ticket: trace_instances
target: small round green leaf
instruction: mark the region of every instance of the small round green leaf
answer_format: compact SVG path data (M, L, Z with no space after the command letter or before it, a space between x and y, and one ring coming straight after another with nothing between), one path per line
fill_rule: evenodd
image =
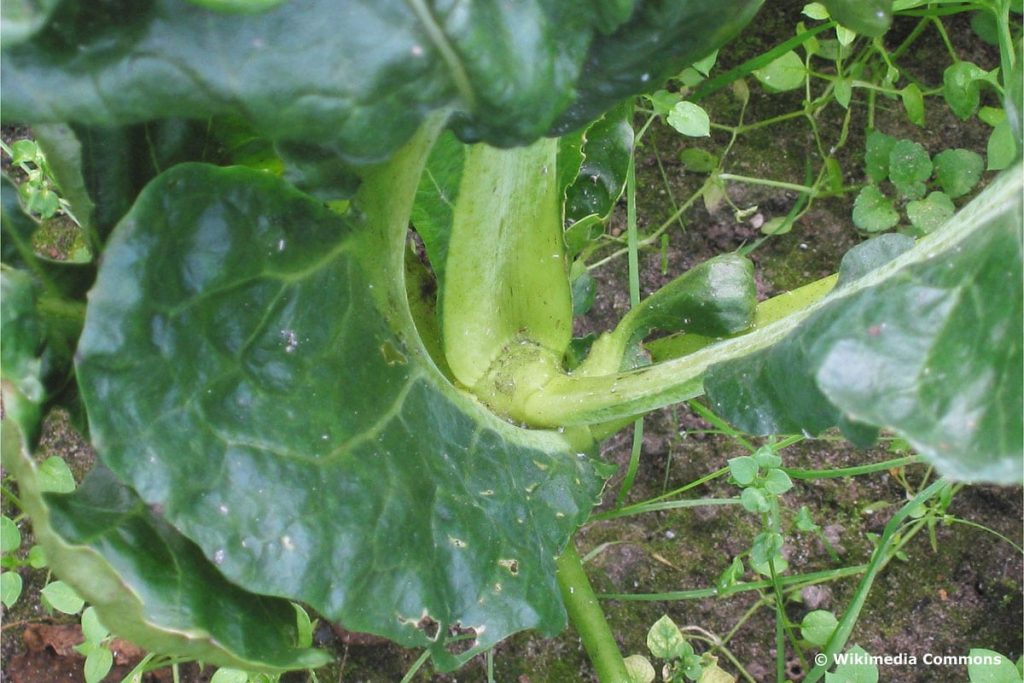
M51 456L39 464L38 475L41 492L64 493L69 493L75 489L75 480L65 461L60 456Z
M965 120L971 116L977 111L980 101L980 81L987 76L987 72L971 62L960 61L953 64L946 69L943 75L943 95L951 110L960 118Z
M951 198L961 197L971 191L977 184L984 169L985 163L981 156L975 152L965 149L948 149L936 155L934 159L935 178L946 194Z
M859 646L854 646L846 652L851 656L847 661L837 666L834 672L826 673L826 683L879 683L879 672L877 666L871 662L868 653Z
M849 107L852 96L852 85L850 80L845 78L840 78L835 81L834 88L834 94L837 101L844 109Z
M682 134L692 137L704 137L710 135L710 120L706 111L698 105L691 102L683 101L676 104L668 114L667 121L673 128Z
M0 602L9 610L17 601L21 594L23 582L21 577L18 573L11 571L0 573Z
M679 159L688 170L699 173L710 173L716 169L719 161L717 156L703 149L690 147L680 152Z
M8 516L4 515L0 517L0 552L9 553L17 550L21 544L21 534L16 524Z
M790 232L794 223L792 219L786 216L778 216L770 219L763 224L760 229L762 234L769 235L782 235Z
M739 456L728 461L728 465L732 476L740 486L746 486L752 483L758 472L758 465L754 458L750 456Z
M932 175L933 165L929 155L923 146L918 143L908 140L898 140L890 151L889 162L889 178L901 194L907 197L916 198L924 196L925 188L924 184Z
M881 182L889 177L889 159L892 149L898 140L894 137L879 131L872 131L868 134L866 142L865 170L869 178L875 182Z
M769 91L778 92L790 90L800 87L803 83L806 76L805 65L795 51L789 51L770 63L765 68L753 70L754 75Z
M782 459L771 447L765 446L760 448L754 453L752 457L759 467L763 469L767 469L779 467L782 463Z
M666 660L678 658L685 654L686 642L677 626L669 616L663 614L652 626L648 632L646 642L648 648L654 657Z
M922 232L927 233L931 232L940 226L955 213L955 206L946 194L939 192L931 192L926 199L912 201L908 203L906 208L908 217L911 223Z
M884 196L880 190L874 185L869 185L862 189L855 200L853 214L853 222L858 228L870 232L877 232L893 228L899 221L899 216L893 207L891 200Z
M680 102L681 96L677 93L661 89L647 96L655 113L661 116L665 116L669 114L675 106Z
M755 538L751 548L750 554L751 564L764 565L777 556L782 547L784 541L782 535L776 532L761 532Z
M66 614L77 614L84 607L84 602L80 596L67 584L61 581L54 581L43 588L41 592L47 603L55 609Z
M35 569L45 568L47 565L47 560L44 548L40 545L33 545L29 550L27 558L30 566Z
M1022 676L1010 658L994 651L981 648L972 648L969 653L971 659L967 666L970 683L1021 683Z
M83 611L81 619L81 628L84 636L87 642L92 643L99 644L109 635L109 631L100 621L94 607L90 606Z
M803 619L801 623L801 632L804 639L813 644L819 646L824 646L828 641L838 624L838 620L831 612L824 610L816 610L807 614Z
M211 678L210 683L247 683L249 679L247 672L240 670L228 668L219 668Z
M824 20L828 20L830 17L828 10L824 5L818 2L812 2L804 6L802 13L812 19L821 21Z
M638 654L634 654L625 658L624 661L629 678L630 683L652 683L656 677L656 671L648 659L642 655Z
M793 487L793 482L785 472L780 469L772 469L767 472L765 476L764 487L767 492L777 495L781 495Z
M767 512L770 508L768 501L763 492L757 488L751 487L743 490L740 497L741 503L744 508L750 512L755 513L762 513Z
M987 143L987 170L1001 170L1009 167L1017 155L1016 143L1009 120L1004 119L995 126Z
M924 126L925 121L924 114L924 102L922 93L920 89L917 85L912 83L904 88L900 92L901 98L908 117L911 122L919 126Z
M86 658L84 666L84 674L86 683L99 683L104 679L111 669L113 662L112 652L106 648L102 647L97 647L90 652Z
M806 532L812 532L820 529L819 525L814 521L807 506L801 506L794 521L794 523L798 530Z

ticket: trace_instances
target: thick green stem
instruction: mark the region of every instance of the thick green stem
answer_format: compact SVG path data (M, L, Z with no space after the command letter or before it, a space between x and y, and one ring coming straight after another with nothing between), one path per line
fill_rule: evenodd
M558 581L570 620L579 635L601 683L631 683L623 658L574 546L571 540L566 549L556 562Z

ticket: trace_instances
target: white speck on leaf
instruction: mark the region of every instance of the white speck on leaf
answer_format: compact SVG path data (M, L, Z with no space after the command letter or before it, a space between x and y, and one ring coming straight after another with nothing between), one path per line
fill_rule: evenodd
M285 353L293 353L298 348L299 344L298 336L296 334L293 330L281 330L280 334L285 343Z

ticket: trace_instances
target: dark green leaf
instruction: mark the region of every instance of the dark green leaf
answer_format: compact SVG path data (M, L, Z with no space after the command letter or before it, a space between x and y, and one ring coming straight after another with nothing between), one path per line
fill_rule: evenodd
M455 204L458 198L462 177L466 146L451 133L445 133L440 136L432 149L418 186L411 217L412 224L423 241L431 267L438 281L439 290L444 290L445 274Z
M1019 165L992 184L955 217L908 252L839 290L780 343L738 361L711 367L705 385L716 411L751 433L816 433L837 423L848 431L850 422L889 428L902 435L944 474L958 479L1015 483L1021 481L1022 401L1019 378L1024 371L1018 325L1022 314L1021 271L1021 169Z
M842 25L862 35L873 37L881 36L887 31L892 21L892 0L822 0L832 18Z
M359 183L358 175L350 164L333 151L307 141L291 141L283 140L274 147L284 166L283 178L297 188L325 201L348 199L354 195Z
M386 1L285 3L256 14L219 13L178 0L78 2L63 2L60 17L29 40L6 51L2 66L5 120L82 123L117 127L167 117L203 119L213 116L244 116L273 141L314 142L349 162L371 162L389 157L435 109L455 109L454 123L464 140L483 140L503 146L532 142L556 126L561 133L590 121L622 99L654 88L737 32L760 3L756 0L670 2L653 0L632 8L629 2L609 13L610 4L533 0L502 9L487 3L459 8L432 8L422 2Z
M731 253L706 260L664 286L631 310L628 319L622 321L622 326L630 326L642 336L654 329L669 331L685 330L708 336L731 334L750 327L756 302L756 290L753 279L753 266L748 259Z
M3 330L3 343L0 347L0 376L15 385L20 393L33 403L41 403L44 397L44 389L40 380L42 372L39 355L43 346L44 332L36 311L36 291L32 279L27 273L4 266L0 268L0 324Z
M392 208L394 197L361 194L352 216L343 219L269 175L247 169L181 165L151 183L111 239L90 305L78 368L95 440L106 463L200 547L227 577L248 590L294 598L354 630L374 632L410 646L430 647L441 666L452 667L518 629L560 630L565 618L554 580L554 558L591 508L602 482L566 435L517 429L491 415L453 389L429 361L404 308L401 275L381 266L384 255L357 241L374 239L374 229L353 224L373 201ZM476 641L457 658L444 650L451 636L475 628ZM409 209L394 219L403 240Z
M935 177L945 193L950 198L958 198L970 192L979 181L984 170L985 163L981 156L975 152L964 149L948 149L936 155L934 159Z
M573 316L576 317L584 315L591 309L594 303L596 294L596 283L593 277L585 269L581 274L572 281L572 296Z
M568 220L579 221L590 215L596 215L603 219L609 215L624 189L626 173L633 149L632 104L627 102L610 111L586 130L581 152L584 158L574 182L566 189L564 218ZM563 164L559 154L559 165Z
M163 120L145 124L117 127L98 125L72 125L71 129L80 144L73 158L63 158L59 163L61 167L80 163L79 172L90 200L94 206L91 223L96 233L95 239L102 242L130 207L141 189L154 176L173 165L187 161L220 161L217 148L211 141L206 123L159 117ZM62 156L73 148L68 142L61 148ZM70 176L74 171L70 169L65 173Z

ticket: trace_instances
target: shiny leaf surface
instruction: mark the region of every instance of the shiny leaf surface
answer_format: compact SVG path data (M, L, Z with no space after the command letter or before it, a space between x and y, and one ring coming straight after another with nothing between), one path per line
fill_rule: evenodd
M387 159L433 110L450 109L463 140L483 140L503 146L528 143L557 127L559 133L588 123L626 96L653 89L688 63L707 54L747 23L759 0L730 0L726 2L650 0L609 10L611 3L541 0L499 6L484 2L436 8L423 1L290 2L253 14L221 13L180 0L118 0L109 3L65 2L54 20L29 40L5 52L2 68L5 120L123 125L166 117L205 118L218 115L242 115L274 141L315 142L351 162Z
M1022 402L1021 390L1022 352L1019 325L1022 313L1020 165L994 182L966 208L910 250L841 289L783 341L746 358L712 367L704 383L715 408L743 429L756 433L819 432L838 423L849 435L858 435L865 424L892 429L906 438L944 474L964 480L1017 483L1021 480Z
M401 306L401 259L396 272L383 264L393 256L358 241L374 230L356 224L373 201L392 208L389 196L362 197L352 215L342 218L272 176L247 169L181 165L152 182L111 238L90 304L78 369L98 451L109 467L194 542L228 579L252 591L298 599L350 629L377 633L410 646L431 647L440 666L451 667L516 630L534 627L551 634L563 626L565 618L554 581L554 560L574 528L587 516L601 484L579 446L560 433L520 430L498 420L451 387L430 362ZM475 634L465 653L445 650L453 636ZM402 241L409 214L395 220Z

